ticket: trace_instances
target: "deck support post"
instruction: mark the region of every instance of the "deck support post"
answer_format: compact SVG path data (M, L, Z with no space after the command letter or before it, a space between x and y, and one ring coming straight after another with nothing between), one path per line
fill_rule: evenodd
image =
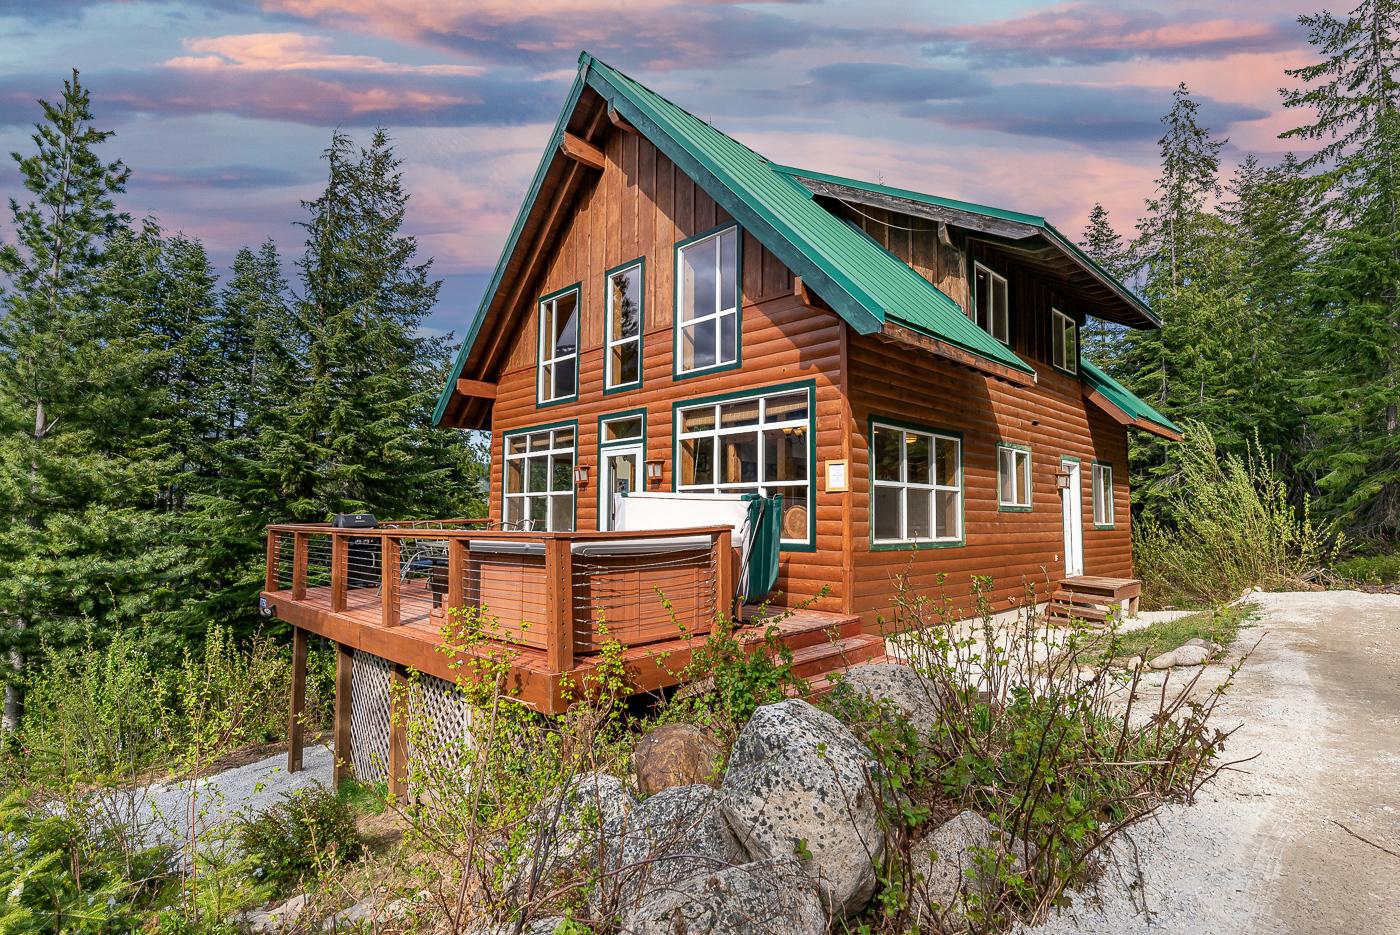
M710 631L715 635L721 635L722 627L728 627L731 632L737 622L732 619L735 599L734 560L732 537L732 530L726 529L717 533L712 544L712 558L715 568L715 614Z
M292 580L292 599L299 601L306 600L306 581L308 561L309 534L302 532L295 532L294 537Z
M467 542L459 538L448 539L447 591L445 596L444 619L448 624L452 622L454 612L464 607L466 603L465 593L467 556Z
M330 608L333 613L341 613L346 610L348 581L348 541L345 536L331 533Z
M288 754L287 773L296 773L303 769L305 695L308 646L308 632L300 627L294 627L293 632L288 730Z
M572 604L573 588L571 539L555 537L546 540L545 561L545 576L547 592L547 660L550 673L557 674L569 672L574 667L574 642Z
M333 784L337 787L351 776L352 763L351 716L352 678L354 652L351 646L345 643L337 643L334 713L334 761Z
M406 801L408 780L408 730L409 684L407 668L400 664L393 664L389 688L389 703L390 707L387 781L389 794L401 802Z
M398 538L385 534L381 539L380 581L381 587L381 624L386 627L398 626L401 621L399 612L400 598L399 592L400 578L400 546Z

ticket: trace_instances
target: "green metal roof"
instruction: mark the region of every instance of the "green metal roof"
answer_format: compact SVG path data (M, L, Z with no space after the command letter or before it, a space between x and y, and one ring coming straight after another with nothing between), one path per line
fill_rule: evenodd
M1090 388L1098 391L1115 406L1134 419L1142 419L1179 434L1183 430L1146 402L1125 387L1088 359L1081 357L1079 370L1081 379Z
M1091 270L1110 287L1150 321L1159 326L1160 321L1143 300L1043 217L944 197L791 166L774 165L774 169L794 178L808 178L930 205L962 211L990 218L1024 224L1039 229L1053 242L1083 266Z

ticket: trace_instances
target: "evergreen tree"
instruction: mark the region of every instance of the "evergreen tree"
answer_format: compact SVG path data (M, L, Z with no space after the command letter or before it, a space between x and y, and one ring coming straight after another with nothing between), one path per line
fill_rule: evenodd
M1400 1L1364 0L1344 19L1325 12L1300 18L1321 60L1288 73L1304 86L1283 92L1285 106L1308 108L1314 119L1282 135L1325 142L1302 166L1319 172L1313 182L1325 186L1326 241L1312 278L1308 306L1313 325L1312 356L1304 403L1317 443L1302 463L1317 476L1325 510L1343 519L1355 536L1393 541L1400 537L1400 164Z
M1101 203L1096 202L1091 210L1079 246L1108 273L1121 281L1127 280L1131 271L1128 253L1122 238L1112 225L1108 212ZM1126 329L1121 325L1091 317L1087 318L1081 337L1082 353L1101 366L1115 371L1120 346Z

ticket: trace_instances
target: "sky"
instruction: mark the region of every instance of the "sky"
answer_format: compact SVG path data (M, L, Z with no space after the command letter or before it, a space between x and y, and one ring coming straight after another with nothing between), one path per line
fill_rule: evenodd
M28 153L38 98L56 99L72 67L92 92L98 127L117 132L102 152L133 169L122 209L201 239L222 268L238 248L273 238L289 262L301 251L301 200L316 196L325 179L321 154L337 126L364 140L375 125L392 132L411 196L406 225L445 283L431 329L460 333L470 321L576 69L579 50L585 48L776 161L1044 215L1064 231L1078 233L1095 200L1104 203L1120 233L1129 234L1157 173L1157 139L1176 83L1186 81L1214 135L1230 139L1221 155L1228 170L1249 151L1270 163L1290 148L1277 134L1305 120L1280 106L1279 88L1293 83L1282 71L1313 61L1296 15L1316 10L1287 0L926 3L897 0L758 3L696 0L0 0L0 150ZM14 163L0 162L0 198L20 195Z

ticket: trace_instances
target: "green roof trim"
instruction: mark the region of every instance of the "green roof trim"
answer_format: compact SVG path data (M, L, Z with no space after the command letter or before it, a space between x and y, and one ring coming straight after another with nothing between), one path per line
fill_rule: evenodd
M1182 429L1116 380L1087 358L1081 356L1080 365L1080 378L1090 388L1099 392L1115 406L1134 419L1144 420L1178 434L1182 434Z
M1138 311L1159 327L1161 322L1143 300L1043 217L915 191L791 166L774 165L774 169L795 179L807 178L912 201L966 212L994 219L1023 224L1040 229L1045 236L1102 280Z

